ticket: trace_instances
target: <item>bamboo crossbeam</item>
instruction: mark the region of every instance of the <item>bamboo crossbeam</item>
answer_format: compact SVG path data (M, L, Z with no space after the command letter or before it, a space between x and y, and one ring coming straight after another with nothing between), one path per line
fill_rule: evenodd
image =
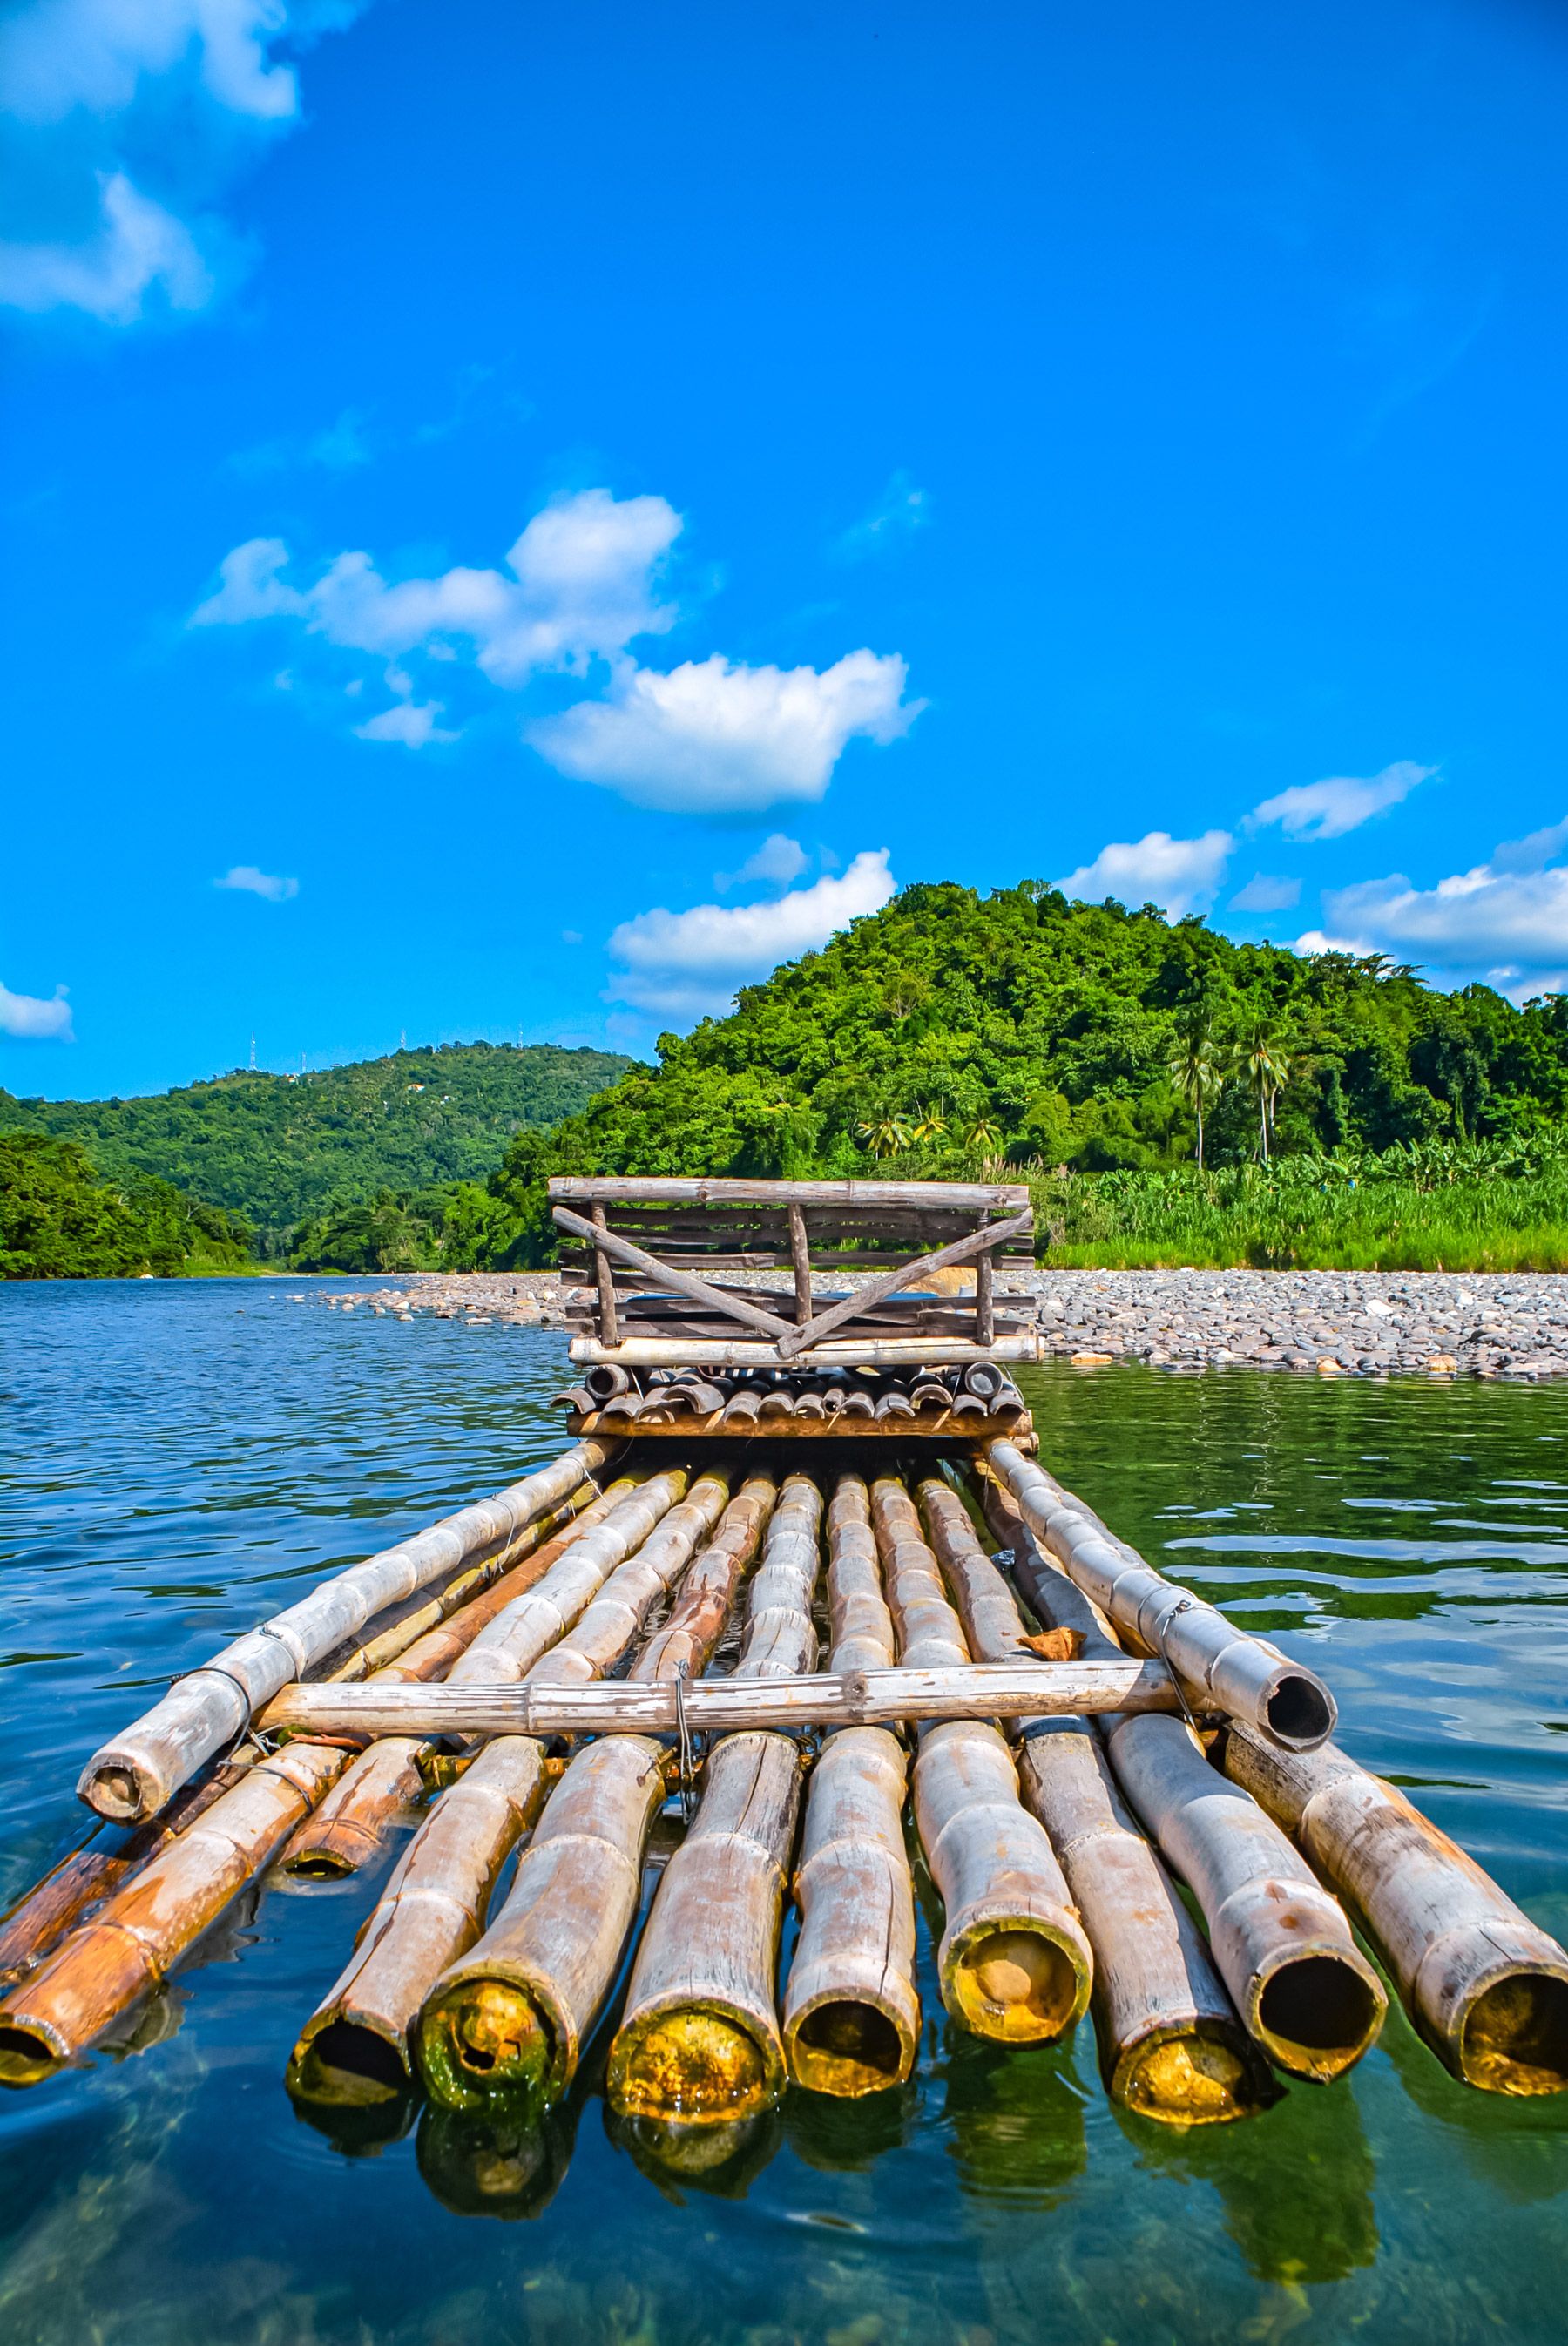
M720 1289L689 1272L678 1270L597 1222L585 1220L559 1204L553 1209L555 1220L562 1227L591 1240L601 1258L605 1255L657 1276L660 1282L716 1313L767 1333L781 1337L789 1332L789 1323L728 1290ZM606 1331L609 1337L615 1318L613 1293L612 1308Z
M1034 1331L1001 1336L989 1347L949 1336L850 1336L836 1343L818 1343L812 1352L812 1367L940 1367L983 1362L1033 1364L1044 1357L1043 1340ZM709 1369L748 1369L789 1366L789 1361L775 1345L728 1338L625 1336L614 1346L589 1335L573 1336L568 1352L574 1364L646 1368L695 1366Z
M418 2020L419 2067L433 2097L443 2103L473 2108L524 2086L552 2101L568 2086L593 2025L608 1996L637 1907L647 1835L664 1794L661 1746L645 1738L612 1738L587 1745L570 1762L520 1863L511 1892L477 1944L433 1984ZM697 1672L713 1651L759 1545L777 1493L770 1475L750 1476L681 1580L669 1617L640 1652L632 1674L644 1684Z
M795 2083L840 2096L857 2096L901 2083L911 2073L920 2036L921 2009L915 1977L916 1938L912 1880L902 1825L909 1762L901 1741L886 1729L845 1729L829 1739L810 1776L795 1892L801 1921L783 2002L782 2036L789 2076ZM830 1667L837 1672L892 1667L896 1633L884 1599L866 1484L857 1474L840 1476L828 1509L829 1587L832 1621Z
M915 1821L928 1868L944 1904L944 1928L938 1952L939 1980L946 2009L960 2025L979 2035L1013 2044L1055 2039L1074 2025L1089 2001L1094 1960L1044 1828L1022 1806L1014 1762L994 1722L996 1708L979 1724L952 1713L921 1729L914 1776ZM872 1514L889 1602L904 1665L933 1665L953 1678L962 1670L1004 1678L1018 1665L966 1665L967 1645L904 1485L889 1476L872 1486ZM1060 1695L1082 1666L1049 1663Z
M1153 1847L1139 1830L1116 1789L1098 1736L1082 1720L1038 1719L1023 1723L1016 1752L1023 1802L1047 1831L1094 1953L1093 2015L1104 2081L1113 2099L1156 2121L1181 2127L1245 2117L1272 2099L1273 2086L1210 1959L1204 1941ZM983 1545L965 1506L951 1487L930 1479L921 1484L920 1498L973 1650L997 1659L1016 1649L1023 1629L1015 1597ZM1092 1658L1114 1658L1116 1650L1072 1583L1041 1563L1013 1504L991 1484L985 1494L993 1528L1016 1558L1024 1546L1050 1586L1035 1592L1054 1604L1048 1625L1082 1639Z
M852 1179L831 1181L755 1180L728 1178L557 1176L550 1178L548 1193L551 1202L663 1204L829 1208L972 1212L1021 1207L1030 1201L1027 1183L979 1184Z
M424 1796L419 1761L431 1745L414 1736L376 1739L360 1755L292 1839L281 1860L286 1872L301 1879L341 1878L367 1862ZM377 1675L381 1685L428 1683L445 1678L479 1635L555 1567L568 1546L603 1522L636 1490L636 1477L626 1476L611 1484L565 1528L487 1588L459 1613L430 1629Z
M1257 1729L1268 1740L1288 1749L1312 1749L1329 1738L1338 1712L1332 1695L1317 1675L1230 1624L1217 1608L1166 1578L1107 1530L1096 1515L1009 1441L989 1444L989 1462L1014 1499L1033 1535L1051 1551L1077 1586L1146 1652L1160 1654L1183 1678L1193 1710L1225 1713Z
M606 2097L620 2115L705 2127L728 2124L771 2106L782 2094L787 2076L774 1990L787 1873L799 1809L802 1768L799 1748L788 1737L763 1732L729 1733L709 1751L697 1817L664 1874L634 1963L623 2018L610 2051ZM820 1559L822 1496L811 1479L796 1474L784 1484L749 1589L746 1641L733 1678L716 1684L745 1694L816 1660L818 1642L811 1607ZM681 1716L687 1720L698 1687L683 1691Z
M1232 1728L1221 1741L1225 1775L1249 1791L1358 1913L1422 2038L1454 2076L1483 2090L1530 2096L1568 2090L1568 1952L1528 1917L1471 1857L1423 1816L1400 1790L1369 1773L1331 1744L1308 1755L1282 1753L1244 1729Z
M436 1804L411 1843L365 1928L350 1964L302 2030L289 2065L289 2086L301 2098L319 2101L362 2100L402 2089L412 2075L410 2032L434 1980L480 1937L498 1873L545 1797L545 1753L536 1737L509 1734L494 1739ZM569 1685L587 1680L618 1661L654 1602L679 1572L726 1503L728 1484L717 1473L701 1476L683 1500L684 1474L656 1477L573 1547L545 1580L484 1633L456 1668L466 1672L481 1668L487 1637L492 1668ZM585 1588L585 1577L596 1571L596 1587ZM618 1542L622 1562L608 1554Z
M779 1352L789 1362L808 1350L817 1350L823 1339L890 1296L943 1268L968 1261L1016 1237L1022 1237L1033 1229L1032 1209L1002 1221L986 1225L948 1245L913 1260L896 1270L881 1274L838 1304L814 1315L800 1327L788 1331L779 1340Z
M611 1445L585 1440L532 1476L332 1577L302 1599L226 1647L204 1667L176 1682L168 1696L90 1758L76 1789L97 1811L115 1821L137 1822L160 1811L175 1791L243 1729L261 1705L377 1615L464 1561L498 1549L556 1507L608 1463Z
M1115 1662L1022 1660L1003 1665L963 1664L792 1676L759 1685L731 1678L694 1682L684 1694L685 1719L692 1733L724 1735L743 1731L822 1729L1122 1711L1173 1711L1179 1704L1165 1666L1125 1657ZM529 1683L506 1688L458 1685L366 1687L296 1686L274 1698L258 1722L267 1734L358 1734L481 1739L506 1735L667 1735L677 1731L679 1719L674 1688L619 1682L575 1688Z

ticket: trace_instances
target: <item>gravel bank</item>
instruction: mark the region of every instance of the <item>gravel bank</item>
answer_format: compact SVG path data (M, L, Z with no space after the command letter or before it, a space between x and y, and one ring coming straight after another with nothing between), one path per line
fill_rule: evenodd
M1461 1276L1438 1273L1043 1270L999 1278L998 1290L1034 1319L1049 1352L1078 1360L1138 1360L1161 1368L1192 1368L1235 1363L1327 1374L1412 1372L1534 1380L1568 1374L1568 1280L1547 1275ZM563 1325L565 1291L555 1273L413 1274L372 1294L316 1290L297 1300L407 1319L421 1311L473 1324ZM730 1274L738 1284L789 1290L787 1273Z

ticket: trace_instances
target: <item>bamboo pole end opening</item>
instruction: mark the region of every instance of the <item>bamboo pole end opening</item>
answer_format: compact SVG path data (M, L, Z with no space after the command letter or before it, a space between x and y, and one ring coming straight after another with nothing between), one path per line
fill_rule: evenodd
M787 2064L791 2081L806 2089L844 2098L857 2098L905 2083L912 2070L917 2046L916 2031L899 2025L892 2015L873 2002L828 1994L786 2019L784 2036Z
M1387 2012L1388 1995L1376 1972L1357 1948L1319 1947L1280 1952L1255 1978L1248 2018L1253 2033L1272 2061L1293 2075L1326 2082L1344 2074L1369 2050L1380 2033Z
M1092 1984L1092 1964L1086 1945L1030 1916L979 1918L942 1950L940 1967L944 1999L952 2014L973 2033L1009 2044L1054 2041L1072 2028L1087 2006Z
M134 1824L155 1815L168 1795L127 1758L107 1758L89 1767L77 1785L78 1796L103 1819L117 1824Z
M29 2022L0 2014L0 2085L15 2088L30 2086L44 2081L62 2066L70 2050L45 2024Z
M1522 1968L1511 1969L1486 1984L1465 2013L1459 2035L1459 2070L1463 2082L1484 2090L1530 2097L1568 2090L1568 1974Z
M762 2112L778 2101L786 2082L779 2046L762 2040L743 2014L709 2004L683 2004L668 2009L654 2008L619 2035L612 2049L607 2083L608 2098L620 2114L692 2127L725 2124Z
M1230 2023L1201 2018L1154 2030L1123 2049L1106 2085L1113 2098L1138 2115L1176 2128L1222 2123L1257 2114L1277 2099L1280 2089L1243 2030Z
M285 2079L287 2090L296 2100L341 2108L364 2107L391 2101L407 2093L412 2081L406 2049L375 2029L339 2014L329 2019L326 2025L302 2035L290 2060Z
M484 2106L499 2094L545 2094L565 2082L554 2029L528 1989L509 1980L494 1976L462 1980L428 2001L418 2025L416 2049L421 2074L432 2098L448 2106L471 2109Z

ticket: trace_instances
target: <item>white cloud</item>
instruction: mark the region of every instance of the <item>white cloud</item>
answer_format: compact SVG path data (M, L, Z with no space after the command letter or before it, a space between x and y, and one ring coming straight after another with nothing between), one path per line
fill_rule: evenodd
M1494 849L1491 860L1492 870L1498 872L1526 873L1539 872L1568 848L1568 818L1529 834L1520 840L1502 842Z
M840 534L833 549L840 560L855 561L894 550L928 525L931 517L929 495L915 485L907 472L901 469L892 474L880 499L869 514Z
M435 702L422 704L405 699L381 714L353 729L357 737L369 741L396 743L410 749L419 749L432 742L452 742L459 738L457 731L440 729L436 721L443 712L442 704Z
M1568 960L1568 870L1558 868L1524 872L1502 871L1486 862L1421 890L1400 873L1324 893L1325 920L1330 933L1364 941L1357 950L1390 952L1395 958L1438 965L1445 970L1492 974L1502 964L1509 983L1531 986L1530 971L1543 974L1532 983L1537 989Z
M1340 837L1400 802L1438 769L1400 760L1369 779L1337 777L1290 788L1261 802L1246 820L1248 831L1278 822L1288 839L1313 842Z
M735 872L715 874L715 884L722 890L757 881L785 887L805 871L810 859L798 842L781 833L770 834Z
M734 666L718 654L663 674L630 667L622 671L608 701L585 702L530 728L527 738L561 772L615 790L636 804L667 811L759 812L778 802L820 801L847 741L860 735L885 744L902 733L924 704L902 702L907 672L903 659L861 648L825 670Z
M1222 882L1234 841L1227 831L1213 829L1195 840L1176 839L1164 831L1152 831L1137 842L1108 844L1095 860L1054 883L1071 898L1094 903L1111 895L1135 908L1146 901L1156 903L1174 920L1193 909L1207 909Z
M252 865L237 865L213 882L213 885L219 889L252 893L269 902L279 903L291 899L299 893L298 878L270 874Z
M775 966L823 945L832 934L885 904L895 892L887 850L860 852L843 876L820 878L810 887L749 907L697 906L678 914L658 907L617 926L609 941L610 954L623 967L614 974L610 995L656 1015L687 1021L724 1011L739 984L765 975Z
M1263 913L1291 909L1299 900L1302 885L1298 879L1257 872L1231 900L1229 911Z
M146 314L155 291L170 311L196 311L212 300L219 272L214 263L235 240L209 208L223 188L262 143L300 117L297 75L272 53L284 41L296 46L353 20L361 0L31 0L0 24L0 161L28 236L0 245L0 302L28 311L75 310L106 323L125 325ZM137 156L134 178L124 158Z
M0 984L0 1033L17 1039L75 1042L67 988L57 986L54 998L39 998L14 993Z
M497 684L515 688L541 668L581 672L593 658L618 656L635 637L668 629L677 612L654 599L655 576L683 522L662 496L618 500L603 488L558 498L532 518L504 558L510 576L498 570L456 566L436 576L388 584L363 550L338 554L311 586L296 588L281 577L291 557L282 539L253 539L233 549L220 564L219 590L192 614L192 626L236 625L264 618L293 617L337 646L381 655L451 652L453 638L472 644L478 667Z

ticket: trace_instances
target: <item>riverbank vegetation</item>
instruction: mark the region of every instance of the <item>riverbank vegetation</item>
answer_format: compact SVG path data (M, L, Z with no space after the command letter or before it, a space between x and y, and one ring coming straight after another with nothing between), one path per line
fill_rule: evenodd
M1568 1268L1568 1000L1553 996L1519 1007L1485 985L1441 994L1384 958L1235 944L1194 917L1171 924L1156 909L1074 903L1042 882L980 894L953 883L922 884L739 996L733 1013L660 1038L654 1067L589 1053L412 1053L313 1078L231 1077L168 1098L229 1136L221 1148L168 1150L154 1169L256 1222L263 1251L299 1269L381 1271L535 1267L555 1256L545 1184L555 1172L1028 1179L1051 1260L1112 1267L1254 1264L1484 1270ZM104 1172L134 1124L149 1156L164 1102L138 1102L89 1147ZM255 1084L272 1086L260 1127L249 1125Z
M7 1279L117 1278L242 1272L253 1267L249 1230L240 1218L162 1181L141 1178L121 1181L99 1179L77 1144L35 1135L0 1137L0 1276Z

